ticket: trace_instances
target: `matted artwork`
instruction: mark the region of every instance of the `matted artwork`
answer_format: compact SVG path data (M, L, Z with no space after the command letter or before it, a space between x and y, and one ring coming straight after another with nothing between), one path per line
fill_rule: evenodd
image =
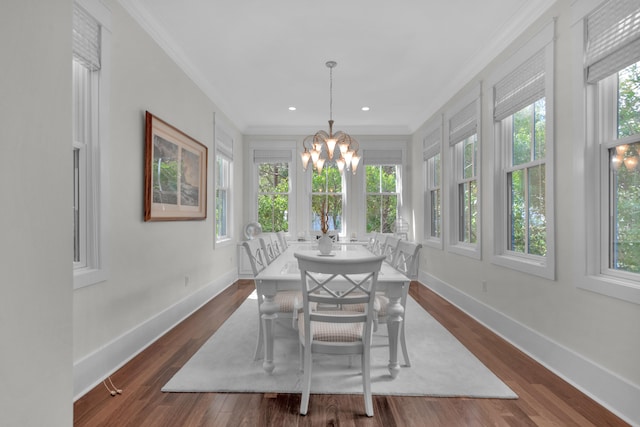
M145 188L144 221L200 220L206 217L207 147L147 111L145 117L146 122L145 143Z

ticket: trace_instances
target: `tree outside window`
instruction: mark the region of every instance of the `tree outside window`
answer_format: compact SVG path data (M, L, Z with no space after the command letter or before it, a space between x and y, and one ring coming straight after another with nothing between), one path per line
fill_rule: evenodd
M634 273L640 273L640 171L638 167L640 152L640 142L632 142L628 139L637 140L640 135L640 62L622 70L618 73L617 110L617 133L618 139L625 138L623 143L609 148L610 182L611 193L610 197L611 215L609 227L610 233L609 268L616 270Z
M398 181L398 170L396 165L366 165L366 233L376 232L387 233L392 233L394 224L397 218L397 213L399 196L399 192L397 187Z
M321 212L326 213L327 219L328 231L342 232L343 206L343 178L338 169L334 164L324 166L320 174L313 168L312 177L311 214L311 231L321 231Z
M258 221L261 225L264 232L288 231L288 211L290 184L289 177L289 163L259 163L258 166Z
M507 180L509 204L508 229L508 249L519 253L546 256L546 173L545 158L546 154L545 135L546 131L545 118L545 99L543 98L512 115L504 120L512 122L511 143L511 163L507 171Z

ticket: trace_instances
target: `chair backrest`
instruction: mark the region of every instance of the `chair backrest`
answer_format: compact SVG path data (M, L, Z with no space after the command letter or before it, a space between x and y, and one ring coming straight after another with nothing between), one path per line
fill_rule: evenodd
M365 337L370 335L370 330L366 331L371 325L378 276L384 256L372 255L366 258L352 259L337 259L327 258L301 253L295 253L301 275L305 322L305 337L310 337L309 321L317 321L331 323L365 323ZM355 312L339 316L318 310L308 310L310 303L333 305L356 304L365 304L367 308L362 312Z
M287 244L285 233L282 231L278 231L276 234L277 237L279 241L280 245L281 252L285 251L288 247L288 242Z
M382 254L387 262L392 263L395 255L396 250L401 239L396 236L389 235L387 236L383 247Z
M254 239L242 242L242 244L248 256L254 277L258 275L261 271L265 269L268 265L260 238L256 238Z
M376 255L382 255L383 253L385 242L388 236L390 236L389 234L379 233L376 232L373 238L373 240L370 251Z
M422 246L421 244L414 242L410 242L402 239L398 244L394 257L391 263L392 266L410 278L414 278L417 277L419 258L419 253Z
M272 263L280 254L279 247L277 241L277 237L271 233L262 233L259 238L263 250L267 265Z

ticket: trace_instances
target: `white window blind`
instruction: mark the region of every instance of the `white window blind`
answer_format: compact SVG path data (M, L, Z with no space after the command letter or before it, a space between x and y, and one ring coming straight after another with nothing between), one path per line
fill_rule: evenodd
M290 150L277 150L256 149L254 152L254 164L265 163L290 163L292 160L292 154Z
M90 15L82 8L74 3L73 14L73 57L91 71L99 70L101 66L100 61L100 23Z
M586 53L585 57L586 79L588 83L594 83L640 60L640 0L609 0L587 17L586 26Z
M432 131L424 138L423 143L423 160L427 160L432 157L440 151L440 144L442 137L442 130L440 126Z
M494 87L494 120L499 121L517 112L545 96L545 50L542 49L503 78Z
M477 132L477 113L476 100L475 100L463 108L449 119L449 141L450 145L454 145L462 140L467 138Z
M227 157L228 159L233 160L233 141L232 137L222 130L220 129L216 129L216 139L217 143L216 147L216 151Z
M368 149L363 151L363 163L367 165L402 165L403 151L399 146L397 149L391 150L386 149L382 150Z

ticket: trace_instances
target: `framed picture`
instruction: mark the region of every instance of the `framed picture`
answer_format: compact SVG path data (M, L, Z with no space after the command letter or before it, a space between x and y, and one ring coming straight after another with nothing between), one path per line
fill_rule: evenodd
M147 111L145 117L146 122L145 135L145 188L144 221L153 221L201 220L206 218L207 151L207 147Z

